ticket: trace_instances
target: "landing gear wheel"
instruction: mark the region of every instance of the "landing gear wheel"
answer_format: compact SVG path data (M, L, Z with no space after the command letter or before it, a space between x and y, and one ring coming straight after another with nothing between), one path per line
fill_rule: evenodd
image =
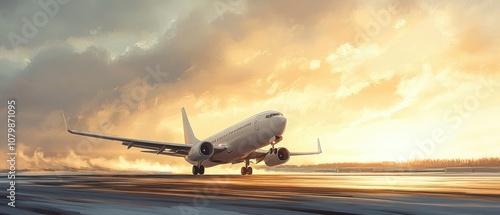
M253 170L251 169L253 168L249 167L250 162L249 159L246 159L245 162L245 166L241 168L241 174L244 175L252 175Z
M205 169L206 168L202 165L200 166L198 171L199 175L204 175Z
M274 148L273 152L274 150L274 154L277 154L277 148Z
M253 170L252 167L248 167L246 170L246 174L248 175L252 175Z
M241 169L241 175L246 175L247 173L247 168L243 167Z
M199 172L199 170L197 166L195 165L193 165L192 169L192 173L193 175L197 175Z

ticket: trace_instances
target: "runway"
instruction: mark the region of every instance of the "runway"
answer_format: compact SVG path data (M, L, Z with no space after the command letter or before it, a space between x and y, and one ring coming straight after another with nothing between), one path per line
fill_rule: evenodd
M16 209L6 206L8 200L3 197L0 214L173 214L186 215L209 214L285 214L289 215L302 214L500 214L500 173L442 174L431 173L419 174L406 173L402 174L285 174L244 176L236 175L206 175L202 176L182 175L128 175L94 174L76 175L72 174L50 175L25 175L18 177L16 191ZM6 195L6 177L1 177L2 194Z

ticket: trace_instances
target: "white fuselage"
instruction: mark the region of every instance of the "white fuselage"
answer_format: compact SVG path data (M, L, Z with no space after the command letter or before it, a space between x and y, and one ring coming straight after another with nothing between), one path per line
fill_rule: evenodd
M231 163L240 161L248 155L256 150L271 144L279 142L286 126L286 119L283 115L276 111L265 111L248 118L209 137L200 141L205 142L209 142L216 146L225 146L226 150L217 152L209 159L201 162L205 167L209 167L221 164ZM186 156L186 160L193 165L201 164L199 162L189 160Z

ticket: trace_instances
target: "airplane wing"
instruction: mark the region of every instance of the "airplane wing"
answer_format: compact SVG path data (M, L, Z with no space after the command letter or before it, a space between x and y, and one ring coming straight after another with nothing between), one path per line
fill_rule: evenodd
M269 152L269 150L267 150L259 149L255 151L247 156L246 159L256 159L257 163L258 163L265 159L264 158ZM322 152L322 151L319 138L317 140L317 151L311 152L290 152L290 156L309 155L321 154ZM244 161L243 159L242 161L236 162L234 163L238 163Z
M175 143L161 142L145 140L141 140L128 138L109 136L98 134L89 133L76 131L71 129L65 117L63 111L62 113L66 128L69 133L84 136L109 140L117 141L121 141L123 145L127 146L127 149L134 147L145 149L147 149L140 152L151 153L182 157L186 156L191 148L195 144L187 144ZM221 148L217 150L222 150Z

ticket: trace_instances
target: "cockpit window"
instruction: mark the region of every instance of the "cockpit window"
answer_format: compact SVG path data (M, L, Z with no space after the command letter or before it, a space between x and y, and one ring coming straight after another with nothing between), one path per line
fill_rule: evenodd
M269 118L280 115L280 116L284 116L280 113L273 113L265 116L267 117L265 118Z

